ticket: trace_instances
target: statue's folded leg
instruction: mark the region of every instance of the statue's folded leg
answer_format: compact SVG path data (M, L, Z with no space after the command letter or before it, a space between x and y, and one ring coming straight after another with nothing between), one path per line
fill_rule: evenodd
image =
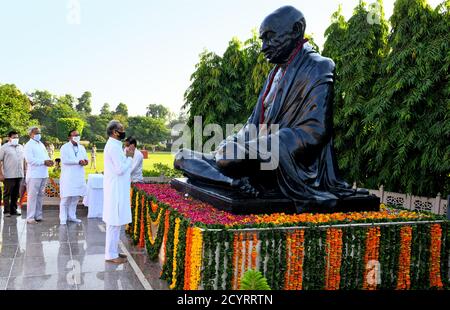
M188 150L181 150L175 155L174 168L181 170L191 179L221 185L230 186L234 187L238 185L239 181L227 176L220 172L218 168L212 155L196 152Z

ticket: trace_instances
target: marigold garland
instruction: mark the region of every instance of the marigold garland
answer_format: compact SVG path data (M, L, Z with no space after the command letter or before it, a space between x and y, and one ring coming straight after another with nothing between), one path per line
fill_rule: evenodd
M240 289L241 277L242 273L243 255L243 243L244 235L243 233L239 233L238 252L238 257L237 284L236 289Z
M245 237L245 263L244 270L250 269L251 267L251 255L250 238L250 233L247 233Z
M326 253L327 269L325 275L325 290L335 290L339 289L340 281L340 273L342 253L342 229L337 229L331 228L327 230L326 249Z
M430 287L438 288L442 288L443 284L441 278L441 264L440 260L441 254L441 248L442 230L441 225L437 224L432 224L430 230L431 234L430 253Z
M181 222L180 218L176 218L175 221L174 238L173 257L173 261L172 278L172 282L169 287L171 288L169 289L174 289L176 285L177 273L177 255L179 239L180 227L180 222Z
M190 275L191 269L191 256L192 248L191 250L192 244L192 232L193 228L192 227L188 227L186 234L186 238L185 259L185 271L184 284L183 289L186 290L190 290L191 278L191 273Z
M145 232L144 215L145 209L144 200L144 196L142 196L141 203L142 203L140 209L140 231L138 244L138 248L144 248L145 244L145 240L144 236Z
M152 212L155 213L158 209L158 204L152 201L151 200L151 204L150 202Z
M378 276L377 270L369 269L369 262L373 261L378 262L379 255L380 233L380 227L373 227L369 228L366 234L367 235L366 240L366 249L364 259L364 267L365 269L363 281L363 289L370 290L374 290L377 288ZM369 279L370 275L369 272L375 272L375 279Z
M397 289L401 290L410 289L411 283L411 277L410 273L411 265L411 254L412 232L412 226L405 226L400 229L400 250L398 270L397 283Z
M170 211L168 210L166 210L165 215L165 222L163 238L163 249L164 253L166 253L166 249L168 236L169 229ZM164 260L163 265L165 264L167 259L166 255L164 255Z
M252 243L251 260L251 269L256 270L257 263L256 262L257 256L258 252L257 254L258 237L256 232L255 231L252 235Z
M159 226L160 224L161 218L164 210L162 209L161 209L156 220L154 221L152 221L149 213L148 211L146 215L147 231L148 237L151 244L154 245L156 240L156 235L154 238L153 236L152 227L155 226Z
M139 203L138 205L139 197L139 192L136 192L135 200L134 215L134 224L133 239L135 239L136 241L137 235L137 229L138 217Z
M238 252L238 247L239 237L238 233L234 233L233 238L233 249L232 264L233 268L232 269L233 271L231 283L232 283L232 289L236 289L236 279L237 277L236 272L237 268Z
M195 227L191 229L191 235L190 240L191 242L190 249L189 272L189 283L188 287L192 290L197 290L199 286L201 277L202 257L202 247L203 249L202 233L201 229Z
M286 260L287 266L285 274L285 282L284 289L289 290L301 290L302 288L303 269L304 249L304 230L296 230L287 233L286 240L286 244L287 248L286 253Z

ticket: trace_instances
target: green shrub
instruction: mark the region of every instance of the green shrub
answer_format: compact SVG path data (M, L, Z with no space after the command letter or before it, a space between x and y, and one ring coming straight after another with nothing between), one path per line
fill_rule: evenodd
M156 163L155 165L154 163L154 169L150 170L144 170L143 172L143 176L146 177L155 177L164 176L170 178L182 177L182 173L179 171L172 168L165 164L160 163Z
M241 281L241 285L240 289L243 290L271 290L267 282L267 279L262 275L260 271L258 271L250 269L245 272L242 277Z

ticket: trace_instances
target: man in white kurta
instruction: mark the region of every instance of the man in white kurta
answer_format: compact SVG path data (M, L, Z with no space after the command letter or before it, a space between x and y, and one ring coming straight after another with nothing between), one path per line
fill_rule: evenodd
M76 209L81 196L85 196L87 190L86 185L84 168L88 163L87 153L83 145L79 144L80 138L79 131L73 130L69 134L69 142L63 145L60 150L61 162L62 163L60 181L60 195L61 199L60 206L60 224L65 225L69 221L79 223L82 221L76 218Z
M131 178L131 171L133 152L129 151L124 154L121 140L125 139L125 132L123 126L117 121L112 121L108 124L107 133L109 137L104 150L104 196L103 219L106 225L105 261L118 264L126 262L126 255L119 253L118 249L121 227L132 222L131 221L130 192Z
M26 144L24 150L27 167L26 179L27 191L27 224L34 224L43 220L43 212L42 208L45 191L45 188L48 176L48 167L52 167L54 163L50 158L44 145L41 141L41 130L37 127L31 127L28 132L30 139Z
M133 150L134 154L133 161L131 169L131 182L134 183L142 183L143 181L143 161L144 157L141 151L137 149L137 143L136 139L132 137L128 137L125 141L125 154L128 149Z

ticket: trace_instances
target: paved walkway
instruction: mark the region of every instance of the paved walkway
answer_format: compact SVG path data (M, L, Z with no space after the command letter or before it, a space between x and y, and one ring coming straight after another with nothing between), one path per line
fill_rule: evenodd
M0 218L0 290L9 289L56 289L69 290L86 289L113 290L120 289L131 290L154 289L166 289L167 285L159 279L159 266L155 263L149 261L144 250L131 246L127 236L122 231L121 244L122 250L130 255L128 263L120 265L105 263L104 258L104 244L105 240L104 223L99 219L86 219L87 209L82 208L77 211L78 217L84 221L80 224L73 223L63 226L59 226L58 210L54 206L44 208L44 221L38 224L26 224L25 213L18 217L4 217L1 211Z

